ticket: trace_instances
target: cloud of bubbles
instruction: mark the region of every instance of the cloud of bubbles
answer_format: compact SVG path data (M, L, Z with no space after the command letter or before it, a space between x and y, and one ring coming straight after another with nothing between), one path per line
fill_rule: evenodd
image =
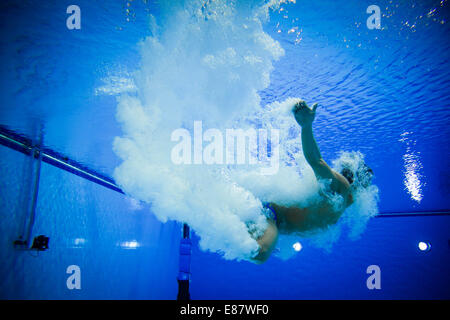
M257 253L258 245L255 239L264 232L267 225L261 203L271 201L286 205L306 206L315 198L320 187L302 156L298 126L289 112L296 98L261 107L258 92L269 87L273 62L283 57L284 49L263 30L263 23L268 20L270 8L277 8L282 1L241 0L235 1L218 0L212 1L185 0L181 1L161 1L157 20L153 16L150 23L151 35L140 43L141 63L132 80L134 90L118 94L117 119L124 133L114 141L114 151L123 161L114 171L114 179L129 196L151 205L151 210L160 221L175 220L189 224L199 237L201 249L222 254L227 259L248 259ZM204 127L220 129L253 127L280 130L280 163L278 172L273 175L261 175L258 166L202 165L176 165L171 160L171 151L174 145L170 134L180 127L192 132L194 121L201 121Z

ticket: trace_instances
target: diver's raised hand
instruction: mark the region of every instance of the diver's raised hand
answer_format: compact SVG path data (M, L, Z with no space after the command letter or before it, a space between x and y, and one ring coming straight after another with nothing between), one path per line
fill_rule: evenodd
M316 102L312 107L312 109L308 107L305 101L298 101L294 106L292 110L293 113L296 120L299 125L303 127L306 126L311 126L313 121L314 121L318 105Z

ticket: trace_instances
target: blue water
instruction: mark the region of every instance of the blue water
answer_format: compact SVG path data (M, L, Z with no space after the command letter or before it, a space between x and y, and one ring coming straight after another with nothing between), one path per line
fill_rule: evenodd
M449 1L380 1L382 30L368 30L366 9L373 1L303 1L283 5L284 11L272 12L263 29L285 49L285 55L274 63L270 86L259 93L262 105L297 95L322 106L316 120L316 138L326 161L334 159L339 151L356 148L364 153L375 174L374 182L380 190L380 213L449 211L450 97L448 89L450 78ZM106 2L78 1L82 14L82 30L70 31L65 26L67 2L3 1L0 5L0 125L31 138L37 138L42 132L45 145L111 177L120 160L111 148L114 137L123 133L115 118L117 103L115 94L97 94L107 79L115 75L126 75L141 67L137 42L150 35L148 13L160 18L158 4L140 1ZM23 218L29 185L29 159L0 145L0 185L1 241L0 294L1 298L129 298L175 298L180 224L172 221L160 223L147 208L135 208L132 201L119 194L47 165L42 168L35 234L45 234L51 237L51 249L38 255L15 251L10 243L17 237ZM198 250L198 237L193 233L191 296L195 299L223 299L258 298L264 299L345 298L450 298L449 216L422 216L371 219L361 238L353 242L342 236L330 252L306 246L287 262L272 257L266 264L258 266L245 262L226 261L218 255ZM71 264L79 265L83 273L82 290L69 290L65 287L66 267ZM373 264L379 265L382 272L382 290L368 290L366 268ZM420 252L417 248L418 241L430 241L432 251ZM135 250L122 245L133 241L140 244ZM302 33L287 33L293 26Z

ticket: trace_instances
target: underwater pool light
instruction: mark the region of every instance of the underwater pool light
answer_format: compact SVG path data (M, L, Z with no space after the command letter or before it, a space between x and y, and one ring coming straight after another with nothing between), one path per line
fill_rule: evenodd
M293 244L293 246L294 250L298 252L299 251L302 249L302 246L300 242L297 242Z
M73 240L73 248L82 248L86 243L86 239L82 238L76 238L74 239Z
M419 250L423 251L425 252L430 250L431 248L431 244L428 242L426 242L422 241L418 243L418 246Z
M133 240L134 241L128 241L120 243L120 246L125 249L135 249L139 247L140 245L137 241Z

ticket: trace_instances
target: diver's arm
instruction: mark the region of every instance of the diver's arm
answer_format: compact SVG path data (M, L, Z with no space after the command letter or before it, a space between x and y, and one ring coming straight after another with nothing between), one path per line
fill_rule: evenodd
M303 125L301 131L301 136L303 153L308 163L312 168L317 176L323 178L327 179L331 179L332 175L327 164L323 159L317 144L315 140L312 128L312 122L311 124Z
M332 190L343 195L347 193L350 187L348 181L340 174L331 169L327 163L323 159L313 134L312 125L314 120L317 107L316 103L311 110L303 101L296 104L293 109L294 114L297 121L302 128L301 133L302 145L303 153L309 165L310 165L318 179L331 179L332 181L331 186Z
M313 170L317 178L326 179L332 179L331 186L332 190L341 194L346 194L350 187L350 185L347 180L343 176L332 169L329 166L323 159L321 155L313 134L312 126L303 126L301 133L302 145L303 153L308 163Z

